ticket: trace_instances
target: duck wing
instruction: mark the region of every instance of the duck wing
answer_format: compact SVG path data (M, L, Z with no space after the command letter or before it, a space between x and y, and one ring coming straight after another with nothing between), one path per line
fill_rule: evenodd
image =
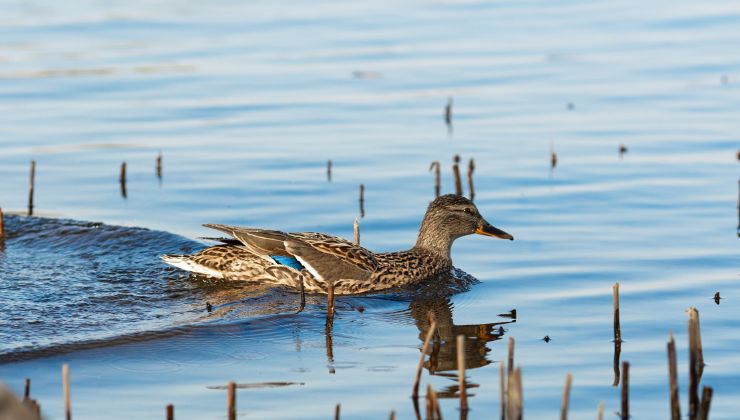
M335 279L344 278L351 278L362 279L367 278L380 266L371 252L344 239L321 233L309 232L289 233L273 230L250 228L213 224L203 225L224 232L237 239L251 252L265 259L275 256L295 257L305 265L310 266L313 274L326 279L331 279L343 272L345 274Z

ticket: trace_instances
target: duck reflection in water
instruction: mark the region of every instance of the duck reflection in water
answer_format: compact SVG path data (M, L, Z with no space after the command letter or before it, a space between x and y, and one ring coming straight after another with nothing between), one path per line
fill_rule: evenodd
M453 306L449 297L438 297L436 298L422 298L412 301L409 306L410 313L419 331L419 338L423 342L430 327L430 315L434 317L437 326L437 330L427 350L428 357L423 366L433 375L446 377L457 381L457 335L464 335L464 354L466 369L476 369L492 363L487 357L491 350L486 344L501 339L505 333L503 325L517 321L513 319L491 323L455 325L453 318ZM459 387L456 383L437 391L438 398L459 398ZM466 384L467 389L479 387L468 380Z

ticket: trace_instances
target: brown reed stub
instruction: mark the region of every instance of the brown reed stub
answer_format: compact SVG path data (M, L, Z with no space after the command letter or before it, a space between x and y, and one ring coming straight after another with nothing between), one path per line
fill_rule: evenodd
M335 312L334 291L334 282L330 280L327 284L327 308L326 327L327 331L330 331L333 324L333 320Z
M419 385L421 377L423 365L427 354L428 347L436 331L436 323L434 319L433 313L430 311L428 315L430 320L430 325L425 338L421 351L419 362L417 366L416 374L414 384L412 390L412 398L418 398Z
M0 208L0 241L3 241L4 239L4 216L2 210L2 208Z
M719 305L722 298L719 291L717 291L714 296L713 299L716 304ZM1 209L0 211L0 216L1 214ZM0 224L0 228L2 227ZM0 237L2 236L1 234Z
M507 390L507 420L521 420L523 415L522 404L523 400L521 378L521 368L515 368L509 376Z
M339 420L340 418L340 414L341 406L338 402L335 407L335 411L334 420Z
M453 158L453 174L455 186L456 194L461 196L463 194L459 168L460 156L456 154Z
M298 312L300 312L304 310L306 301L305 292L305 288L304 279L301 275L299 286L300 296L300 306Z
M614 360L613 364L614 374L614 379L613 386L618 386L620 381L619 361L621 352L621 342L622 344L619 310L619 284L618 282L613 285L613 322Z
M629 420L629 368L630 364L627 360L622 363L622 378L621 401L621 420Z
M702 392L702 396L699 410L698 415L698 420L708 420L709 416L710 406L713 393L713 388L708 386L704 386Z
M450 126L452 123L452 113L453 99L452 97L448 97L447 103L445 107L445 119L446 125Z
M474 201L475 193L473 181L473 175L475 168L475 163L473 158L471 158L468 163L468 170L467 174L469 189L469 197L471 201Z
M353 224L354 240L355 244L359 246L360 244L360 226L359 221L356 217Z
M361 218L364 218L365 214L364 203L364 193L365 189L364 184L360 184L359 189L359 200L360 212Z
M236 383L232 381L227 384L227 416L228 420L236 420Z
M169 420L174 420L174 406L171 404L170 404L166 406L166 419Z
M127 177L126 175L127 165L125 161L121 163L119 179L121 194L123 198L127 198L127 192L126 183Z
M330 158L327 162L327 167L326 171L327 177L327 181L330 182L332 181L332 161Z
M24 393L24 400L26 400L30 398L30 386L31 382L30 378L26 378L25 380Z
M63 364L62 369L63 390L65 409L65 416L66 420L72 420L71 409L70 386L69 373L69 364Z
M439 403L438 397L431 384L428 384L427 389L426 398L427 420L442 420L441 409Z
M597 420L603 420L604 410L604 403L602 402L600 402L597 407Z
M515 342L513 337L509 337L508 344L508 356L507 375L510 377L512 373L514 368L514 350Z
M681 420L679 394L678 377L676 357L675 341L672 332L669 336L669 340L667 345L667 349L669 370L669 388L671 408L671 420Z
M441 180L441 172L440 165L439 161L433 161L429 167L429 171L433 171L431 170L434 169L435 177L435 197L439 197L441 188L440 186Z
M396 420L396 414L394 410L391 410L389 416L389 420Z
M551 165L551 169L553 169L557 166L558 158L557 154L554 150L552 151L551 152L551 157L550 161Z
M703 371L704 364L699 325L699 313L696 308L691 307L687 310L689 317L688 327L689 339L689 419L696 419L699 411L699 396L698 391L699 385Z
M213 308L211 303L210 302L206 302L206 308L207 312L211 313Z
M36 167L36 163L34 159L30 163L30 173L29 186L28 209L28 216L33 216L34 202L35 177Z
M499 365L499 369L500 401L500 420L506 420L506 394L507 396L506 388L506 384L504 372L504 363L500 361Z
M569 403L570 393L572 382L572 374L568 373L566 377L564 388L563 398L561 404L561 417L560 415L561 420L567 420L568 414L568 409Z
M467 411L468 409L467 393L466 389L465 372L466 368L465 363L465 335L457 335L456 341L457 347L457 356L458 378L460 397L460 411Z
M162 161L163 155L162 157L162 152L160 151L156 159L156 174L157 178L161 179L162 177Z

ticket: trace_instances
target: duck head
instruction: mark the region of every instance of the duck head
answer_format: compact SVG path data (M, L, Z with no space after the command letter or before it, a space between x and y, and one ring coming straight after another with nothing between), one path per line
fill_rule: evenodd
M493 226L484 219L473 202L462 196L450 194L438 197L430 203L419 231L416 247L437 251L449 257L450 249L455 239L472 234L477 234L513 240L513 236Z

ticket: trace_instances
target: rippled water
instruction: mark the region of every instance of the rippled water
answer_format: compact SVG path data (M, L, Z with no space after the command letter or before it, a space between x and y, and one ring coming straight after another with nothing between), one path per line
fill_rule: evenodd
M192 2L160 1L143 8L124 2L3 2L0 20L0 204L6 213L25 213L29 160L36 159L35 214L43 218L5 217L8 237L0 254L0 379L19 393L27 376L48 418L63 417L59 365L71 364L74 418L157 418L167 403L175 403L177 418L224 418L224 383L296 382L291 386L240 389L239 414L249 418L328 418L339 401L345 418L385 418L392 408L403 418L414 417L409 395L429 309L443 322L443 337L466 334L472 418L492 418L498 411L498 362L506 357L505 338L514 337L523 374L525 414L529 419L557 416L565 374L574 373L571 418L594 418L597 402L604 401L607 415L619 410L619 389L612 387L611 284L621 283L622 359L630 361L632 418L668 417L666 342L670 330L677 338L683 412L687 395L686 307L699 308L706 364L703 383L714 387L712 418L735 418L740 390L738 254L738 169L740 89L740 6L722 2L379 2L360 5L337 2ZM351 236L360 183L365 185L365 217L361 218L362 244L376 251L410 247L426 205L434 194L430 161L442 162L442 192L452 192L452 155L475 159L476 202L486 219L516 236L513 243L480 237L462 238L453 249L454 264L481 281L453 294L396 294L340 299L332 335L325 336L323 299L311 299L299 314L294 293L195 280L160 263L157 255L200 248L199 236L212 235L201 223L222 223ZM455 389L452 339L444 342L422 380L449 397ZM128 162L126 198L122 197L118 181L121 161ZM441 401L445 418L459 416L455 398ZM448 96L454 98L451 130L442 118ZM155 158L162 151L163 178L155 175ZM334 162L331 183L326 180L326 160ZM550 150L558 152L557 168L550 169ZM724 298L718 306L710 299L719 290ZM504 316L516 307L516 324Z

